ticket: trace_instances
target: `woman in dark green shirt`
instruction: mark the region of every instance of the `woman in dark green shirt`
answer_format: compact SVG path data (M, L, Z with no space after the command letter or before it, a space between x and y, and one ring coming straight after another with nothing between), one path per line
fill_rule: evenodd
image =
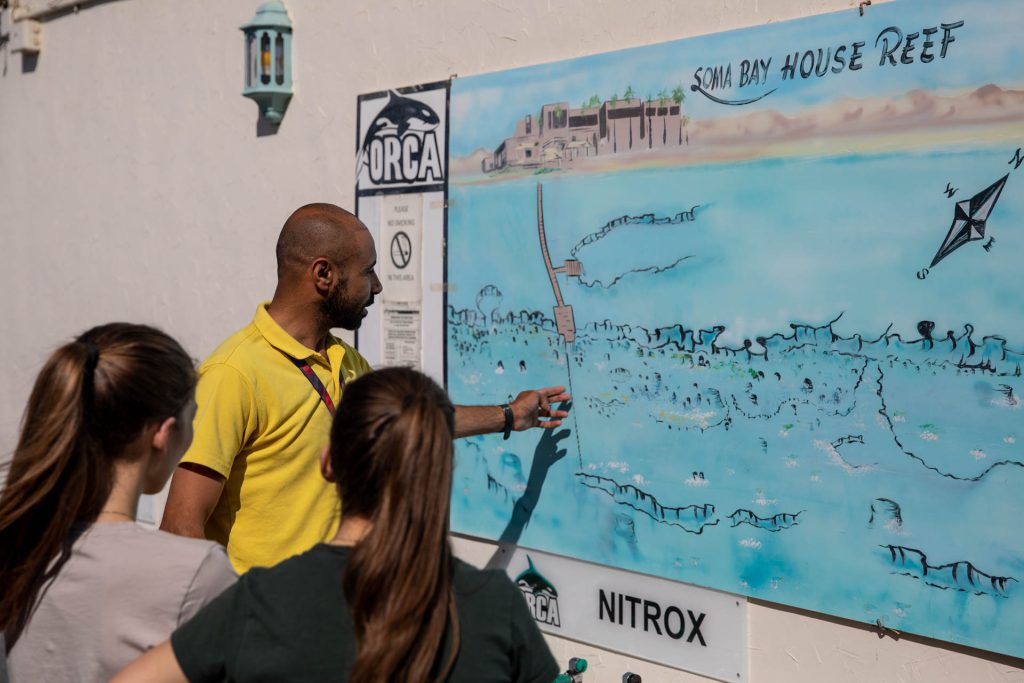
M426 376L408 369L391 368L365 375L346 388L333 423L330 449L321 457L321 470L328 480L335 481L345 509L336 538L268 569L253 569L163 643L122 672L114 681L350 681L357 683L412 681L550 683L558 674L557 667L517 588L499 571L479 571L453 558L447 537L452 475L453 407L441 388Z

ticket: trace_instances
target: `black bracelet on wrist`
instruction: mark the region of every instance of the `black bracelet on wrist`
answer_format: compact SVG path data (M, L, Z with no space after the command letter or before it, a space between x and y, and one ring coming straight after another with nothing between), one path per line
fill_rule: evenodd
M508 440L514 426L514 414L509 404L503 404L499 407L502 409L504 416L503 439Z

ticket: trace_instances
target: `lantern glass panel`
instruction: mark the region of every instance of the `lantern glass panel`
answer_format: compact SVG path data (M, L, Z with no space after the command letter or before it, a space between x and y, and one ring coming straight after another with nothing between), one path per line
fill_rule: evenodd
M278 34L275 40L275 80L278 85L282 85L284 82L284 43L282 35Z
M253 51L255 40L255 36L249 33L246 37L245 64L245 84L247 88L251 87L252 83L254 68L254 58Z
M271 56L270 39L268 33L263 33L260 43L260 80L265 85L270 84L271 80L270 70L271 64Z

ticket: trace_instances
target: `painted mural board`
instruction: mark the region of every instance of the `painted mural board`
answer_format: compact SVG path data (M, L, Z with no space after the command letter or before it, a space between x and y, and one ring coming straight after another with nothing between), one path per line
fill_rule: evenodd
M451 89L446 335L448 388L456 403L491 402L530 386L569 385L575 399L564 430L459 441L451 527L465 533L1019 656L1024 655L1024 531L1020 528L1024 485L1024 299L1020 274L1024 255L1024 42L1024 1L899 1L856 10L456 80Z

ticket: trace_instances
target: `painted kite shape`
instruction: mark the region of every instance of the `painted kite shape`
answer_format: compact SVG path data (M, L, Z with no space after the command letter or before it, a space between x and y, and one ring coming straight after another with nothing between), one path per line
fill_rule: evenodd
M934 267L947 256L968 242L984 239L986 222L994 207L1008 178L1007 174L984 190L969 199L957 202L955 210L955 216L947 235L932 261L929 267Z

